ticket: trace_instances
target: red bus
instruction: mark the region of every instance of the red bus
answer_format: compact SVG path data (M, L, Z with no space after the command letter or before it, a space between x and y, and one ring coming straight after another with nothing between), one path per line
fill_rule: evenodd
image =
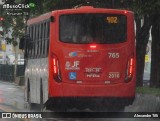
M122 101L124 106L132 103L135 97L136 73L136 58L135 45L134 22L134 16L133 12L125 10L108 9L100 8L94 8L90 6L84 6L79 8L74 9L56 10L32 19L27 22L27 34L25 44L26 67L25 76L26 84L25 97L26 101L30 102L30 107L34 103L41 104L41 108L56 100L62 101L63 100L76 101L80 100L80 102L87 101L93 101L99 99L104 102L109 100L115 104L120 104ZM23 45L21 41L20 45Z

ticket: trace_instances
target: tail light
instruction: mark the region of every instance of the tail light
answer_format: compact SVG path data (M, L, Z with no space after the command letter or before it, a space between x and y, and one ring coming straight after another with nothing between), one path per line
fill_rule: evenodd
M97 46L95 45L90 45L91 50L92 49L96 49Z
M61 82L61 78L60 69L58 58L54 55L53 58L53 77L55 81L60 82Z
M128 62L126 74L125 82L128 82L132 79L133 75L133 71L134 63L134 59L132 58L130 58Z

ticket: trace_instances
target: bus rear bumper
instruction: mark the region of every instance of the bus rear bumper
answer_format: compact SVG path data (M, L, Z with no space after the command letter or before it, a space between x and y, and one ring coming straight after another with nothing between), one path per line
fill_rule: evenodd
M134 98L135 96L135 83L134 81L130 81L132 82L124 83L105 85L90 85L74 84L70 84L66 83L56 84L52 87L50 87L49 94L50 97L97 97L110 98L108 97L115 98Z
M132 104L134 100L134 97L123 98L107 97L51 97L53 98L49 98L48 102L45 104L49 105L49 108L53 108L57 106L58 106L57 108L61 107L60 106L64 107L66 106L72 108L70 107L85 108L87 107L92 109L100 107L102 108L104 107L105 109L109 108L107 109L112 108L110 109L114 108L118 109L118 107L124 108L124 106L127 106Z

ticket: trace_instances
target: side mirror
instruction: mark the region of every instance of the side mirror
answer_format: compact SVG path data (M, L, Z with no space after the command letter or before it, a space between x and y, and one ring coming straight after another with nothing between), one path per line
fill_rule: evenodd
M54 16L51 16L50 19L51 22L54 22L55 20Z
M20 39L19 48L19 49L23 49L24 50L27 46L27 48L32 46L29 44L32 44L32 39L28 36L30 35L26 35L24 36Z

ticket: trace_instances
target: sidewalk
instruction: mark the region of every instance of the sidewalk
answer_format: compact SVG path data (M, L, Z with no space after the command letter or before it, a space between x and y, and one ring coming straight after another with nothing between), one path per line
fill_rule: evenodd
M14 108L18 110L24 110L25 108L26 101L25 103L24 98L24 86L19 86L16 84L12 82L8 82L0 81L0 105L3 106L3 105L8 106Z

